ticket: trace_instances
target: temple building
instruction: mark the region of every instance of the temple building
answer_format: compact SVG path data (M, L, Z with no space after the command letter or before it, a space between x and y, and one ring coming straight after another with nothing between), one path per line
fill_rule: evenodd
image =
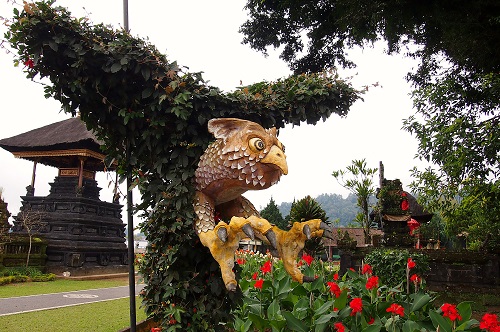
M73 275L79 275L128 272L128 261L125 239L125 225L121 218L122 205L118 204L117 196L110 202L101 201L99 197L100 189L95 179L96 172L114 170L115 165L105 165L105 157L100 148L101 144L94 134L88 130L79 116L48 125L16 136L0 140L0 147L12 153L15 157L33 161L33 170L31 182L28 186L26 195L21 197L22 201L21 211L14 218L13 232L25 232L22 221L29 211L37 216L42 226L38 228L38 235L47 241L47 258L46 271L58 274L68 271ZM58 174L50 186L50 193L46 196L35 196L36 167L38 163L58 168Z

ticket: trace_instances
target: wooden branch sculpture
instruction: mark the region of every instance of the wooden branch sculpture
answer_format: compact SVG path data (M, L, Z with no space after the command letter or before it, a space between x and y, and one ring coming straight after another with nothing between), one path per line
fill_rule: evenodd
M219 118L208 121L208 130L217 138L205 151L201 158L196 171L196 194L194 207L197 217L195 229L203 245L209 248L212 255L219 264L226 288L231 291L236 290L237 284L233 270L234 264L234 255L241 239L248 236L253 240L255 236L264 240L277 249L284 263L285 269L297 282L311 281L304 277L296 265L296 259L306 240L311 237L331 236L331 230L328 225L316 219L300 223L295 223L290 231L283 231L262 218L251 202L242 196L245 191L266 189L279 181L280 177L288 172L284 145L277 139L275 128L265 129L258 124L250 121L233 118ZM220 220L230 220L229 224Z

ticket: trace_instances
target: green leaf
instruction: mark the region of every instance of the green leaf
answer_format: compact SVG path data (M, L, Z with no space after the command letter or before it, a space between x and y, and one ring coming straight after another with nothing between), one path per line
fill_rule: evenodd
M243 321L238 317L237 316L234 322L234 329L238 332L247 332L249 329L252 323L252 321L250 320Z
M321 324L329 322L331 319L337 316L335 313L329 313L331 314L323 315L319 318L315 320L316 325L317 324Z
M281 319L277 320L270 320L269 323L271 325L272 329L272 331L284 331L285 325L286 327L286 322L284 318L282 316Z
M314 314L315 316L319 316L328 311L329 311L333 310L332 306L333 308L334 301L328 301L321 306L321 307L316 310L315 310Z
M153 89L150 87L147 88L142 91L142 97L143 99L147 98L151 96L153 92Z
M445 318L435 311L431 310L430 312L429 310L429 315L435 328L439 328L441 332L451 332L452 330L451 322L450 321L445 319Z
M409 320L408 320L404 323L402 332L409 332L420 331L420 326L416 322Z
M250 313L249 312L248 317L253 323L254 327L258 329L258 330L262 330L267 327L268 327L268 324L266 320L265 320L259 315L253 313Z
M56 52L58 51L58 44L54 41L49 41L48 44L51 49Z
M324 323L320 324L316 323L315 326L314 332L321 332L325 331L325 330L328 325L328 323Z
M345 308L347 304L347 300L348 292L349 291L345 290L343 291L342 291L339 297L335 299L334 303L334 307L340 310L344 309Z
M377 324L368 325L368 326L361 331L363 332L379 332L381 330L382 326L383 325Z
M308 326L301 320L297 319L293 314L287 311L283 311L282 314L285 318L287 323L287 326L290 330L295 331L304 332L308 332L309 330Z
M465 321L463 322L470 320L472 313L471 304L474 302L470 301L464 301L466 302L462 302L457 305L457 309L459 312L462 318L461 321Z
M269 306L267 310L267 314L269 319L275 319L278 317L279 309L280 311L280 306L277 299L274 299Z
M114 63L111 67L110 71L112 72L110 73L115 73L121 70L122 68L121 64L119 63Z
M413 312L418 310L428 303L429 303L431 299L432 299L430 295L423 293L417 293L413 302L410 308L410 312Z
M141 73L143 76L145 80L149 80L149 79L151 75L151 71L149 67L143 66L141 68Z

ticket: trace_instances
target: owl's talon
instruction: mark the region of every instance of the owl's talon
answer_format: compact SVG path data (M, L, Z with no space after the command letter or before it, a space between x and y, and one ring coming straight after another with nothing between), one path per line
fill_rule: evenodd
M252 240L256 239L255 238L255 235L253 229L249 223L247 223L242 227L242 231Z
M311 230L309 226L308 225L304 225L303 230L304 235L306 235L306 238L309 240L311 237Z
M277 237L274 231L273 230L269 230L269 231L265 233L265 235L267 239L274 249L276 249L278 248L278 244Z
M217 231L217 235L220 240L224 243L227 241L228 236L227 229L224 227L219 227Z
M316 278L308 276L305 276L304 274L303 278L303 282L313 282Z
M323 235L321 236L328 238L332 240L334 240L333 228L329 225L324 222L321 222L319 227L323 230Z

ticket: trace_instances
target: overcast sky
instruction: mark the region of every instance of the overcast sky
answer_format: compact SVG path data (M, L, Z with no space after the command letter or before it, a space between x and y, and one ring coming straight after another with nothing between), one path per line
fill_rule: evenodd
M414 113L409 95L410 86L404 79L405 74L416 64L413 60L384 54L382 44L374 48L349 51L358 66L355 70L341 72L342 77L352 77L353 85L358 88L378 82L380 86L369 90L364 96L364 101L357 101L345 119L334 115L324 123L281 129L279 139L286 147L289 172L278 184L264 191L248 192L245 196L251 200L258 209L264 208L272 197L278 204L324 193L337 193L346 196L347 191L339 185L331 175L333 170L344 169L355 159L366 159L369 167L376 168L381 160L385 167L385 177L389 179L401 178L404 188L411 182L409 170L414 166L425 167L415 157L417 150L417 140L402 129L402 120ZM147 39L172 60L194 72L201 71L209 84L227 91L233 91L242 81L244 85L266 80L270 81L290 75L290 71L277 52L271 52L268 58L241 43L243 36L238 33L239 26L246 20L245 0L216 0L150 1L129 0L129 23L132 35ZM3 47L0 51L1 96L0 119L0 139L14 136L70 117L60 111L60 104L54 100L44 98L43 83L26 79L22 67L13 67L13 56ZM3 196L12 215L18 212L22 196L31 180L32 165L30 161L16 159L7 151L0 149L0 185L3 189ZM56 3L68 8L77 17L88 16L95 23L111 24L117 28L123 26L123 0L93 0L77 1L61 0ZM37 165L36 195L48 195L49 186L58 172L55 168ZM99 174L97 180L102 188L101 200L111 200L111 194L105 174ZM0 16L11 17L13 5L2 1L0 5ZM0 32L2 37L7 28L2 25Z

